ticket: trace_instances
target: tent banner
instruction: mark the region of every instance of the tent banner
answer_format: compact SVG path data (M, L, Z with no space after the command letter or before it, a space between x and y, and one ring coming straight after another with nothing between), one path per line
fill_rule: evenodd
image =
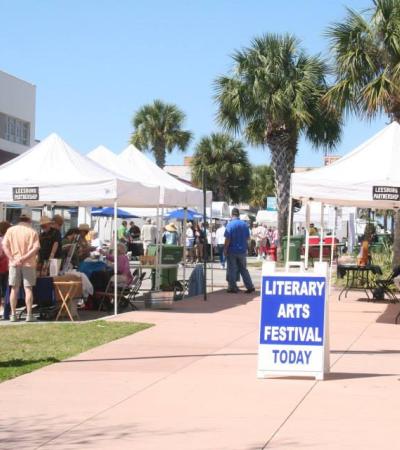
M400 199L400 189L399 187L387 186L373 186L373 199L376 200L386 200L399 201Z
M28 201L35 200L39 200L39 187L14 187L12 188L13 196L13 201L30 200Z

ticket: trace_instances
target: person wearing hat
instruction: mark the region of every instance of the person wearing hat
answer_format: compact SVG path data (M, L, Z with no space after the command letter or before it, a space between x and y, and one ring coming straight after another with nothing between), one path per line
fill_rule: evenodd
M78 254L76 250L77 243L80 237L80 232L78 228L70 228L66 233L62 241L62 255L63 259L69 258L71 263L74 267L78 267L79 263L79 259Z
M47 263L49 259L56 258L61 258L62 246L61 241L61 235L59 231L53 227L54 223L52 219L44 215L40 218L40 224L41 232L39 238L40 245L39 256L39 263L42 267L46 263Z
M90 251L91 253L92 249L87 238L88 234L90 230L90 226L87 224L80 224L78 228L79 234L79 236L77 242L77 253L79 262L81 262L90 256Z
M255 289L249 273L246 266L246 259L248 246L247 242L250 237L250 233L249 228L246 222L240 220L240 214L238 208L233 208L231 213L232 219L227 226L225 232L224 254L226 255L228 288L227 293L235 293L239 292L237 285L237 279L238 273L241 275L246 288L245 292L249 294L253 293Z
M33 296L32 289L36 282L36 256L40 248L38 233L31 227L31 212L27 209L22 209L18 224L9 228L4 237L2 243L3 249L9 261L9 284L11 288L10 297L11 314L10 321L15 322L17 318L16 314L17 300L19 289L22 283L25 291L25 300L27 312L26 321L30 322L35 320L32 312Z
M167 244L168 245L178 245L179 238L177 229L174 223L170 223L166 225L164 234L163 235L163 243Z
M64 219L61 215L57 214L53 216L53 222L52 227L55 229L59 230L61 234L61 230L64 223Z

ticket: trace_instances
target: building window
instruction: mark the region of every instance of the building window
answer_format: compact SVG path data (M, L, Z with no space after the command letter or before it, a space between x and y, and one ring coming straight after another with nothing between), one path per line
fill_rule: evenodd
M27 146L31 145L30 144L30 123L8 115L0 113L0 138L4 139L8 141Z

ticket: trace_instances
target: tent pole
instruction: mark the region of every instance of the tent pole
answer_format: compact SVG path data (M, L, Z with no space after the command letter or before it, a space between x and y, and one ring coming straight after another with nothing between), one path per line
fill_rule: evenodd
M309 200L307 200L306 209L306 234L305 253L305 267L306 271L308 269L309 249L309 238L310 218L310 204Z
M334 247L335 244L334 244L336 233L336 223L337 211L337 207L335 207L334 210L334 221L333 230L331 238L331 258L329 272L329 285L328 290L329 288L328 296L330 293L332 276L333 263Z
M117 282L117 275L118 271L117 266L117 254L118 256L117 247L117 200L115 200L114 203L114 315L118 315L118 309L117 294L118 294L117 287L118 289Z
M209 234L210 236L210 259L211 277L211 292L213 292L214 284L214 260L213 245L213 241L212 232L211 230ZM210 221L212 224L212 220L210 216ZM211 209L210 212L211 214ZM210 228L210 223L209 226Z
M186 256L187 248L186 241L187 221L187 207L184 207L184 213L183 228L182 232L183 248L183 283L185 286L186 282Z
M159 261L159 255L160 235L160 205L158 205L157 208L157 218L156 222L157 226L156 239L156 245L155 266L155 284L154 288L157 292L158 288L158 281Z
M207 246L207 242L205 225L206 221L206 174L203 166L202 175L203 200L203 225L205 237L204 235L203 251L204 271L204 285L203 290L204 288L203 299L205 301L207 301Z
M290 238L291 231L291 227L292 209L292 198L290 195L289 204L288 224L287 229L287 238L286 257L286 265L288 265L289 259Z
M320 230L320 250L319 261L322 262L323 258L323 244L324 226L324 203L321 203L321 209L320 222L321 226Z
M162 257L163 248L162 237L164 218L164 206L162 206L161 211L160 224L160 228L159 235L160 233L159 244L160 248L159 253L159 265L158 269L157 286L157 290L161 289L160 288L161 273Z

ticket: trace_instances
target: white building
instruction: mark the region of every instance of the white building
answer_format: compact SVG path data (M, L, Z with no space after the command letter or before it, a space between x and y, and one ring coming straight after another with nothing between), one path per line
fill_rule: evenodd
M4 72L0 70L0 164L6 162L27 150L35 144L35 115L36 87L29 83Z

